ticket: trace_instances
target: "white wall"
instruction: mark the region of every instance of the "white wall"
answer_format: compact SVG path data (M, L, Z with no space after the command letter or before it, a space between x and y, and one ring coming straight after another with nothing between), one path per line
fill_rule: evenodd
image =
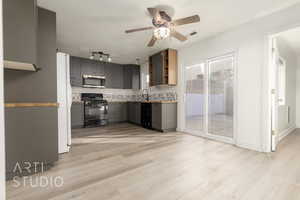
M270 144L269 137L270 124L269 120L269 91L268 64L268 35L282 31L300 24L300 4L297 5L263 18L258 19L216 36L184 48L179 50L179 73L181 76L179 79L179 116L178 120L179 130L183 130L184 120L184 101L183 94L184 90L183 77L183 71L184 67L200 63L204 61L208 58L213 57L235 51L237 54L237 97L236 102L237 109L236 144L239 146L259 151L270 151L269 144Z
M3 86L3 44L2 37L3 39L2 20L2 0L0 0L0 47L0 200L4 200L5 198L5 150L4 127L4 99L3 95L4 91Z
M299 128L300 128L300 54L298 57L298 61L297 65L298 65L296 74L297 76L297 82L296 80L297 84L296 89L297 90L296 101L297 102L296 105L296 127Z
M285 99L286 97L285 105L283 106L279 106L278 111L278 124L279 134L282 135L286 130L295 128L296 126L296 74L298 61L296 60L298 59L296 54L286 41L279 36L275 39L277 39L277 45L280 57L282 57L286 62L286 94ZM288 107L290 108L290 112L289 116L290 120L288 122Z

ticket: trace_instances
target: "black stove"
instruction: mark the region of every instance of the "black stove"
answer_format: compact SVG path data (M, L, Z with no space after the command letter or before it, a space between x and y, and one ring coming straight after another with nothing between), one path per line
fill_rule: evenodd
M103 99L103 94L85 93L81 94L81 99L84 103L84 127L91 127L102 126L107 125L108 121L108 103L107 101Z

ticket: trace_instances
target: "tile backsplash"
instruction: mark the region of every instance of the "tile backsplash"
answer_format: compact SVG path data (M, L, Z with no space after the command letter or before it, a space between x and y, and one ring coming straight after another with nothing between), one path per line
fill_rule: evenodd
M72 90L72 98L73 102L77 102L81 101L81 93L102 93L104 98L105 99L109 102L117 102L138 101L142 101L143 99L143 90L120 89L103 89L87 88L73 87ZM152 87L148 89L149 97L150 100L177 100L177 88L173 86L155 86L157 87Z

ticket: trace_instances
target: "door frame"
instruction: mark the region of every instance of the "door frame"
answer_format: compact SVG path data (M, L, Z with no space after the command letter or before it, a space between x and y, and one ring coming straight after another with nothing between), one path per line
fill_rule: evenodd
M183 132L196 136L198 136L227 143L232 144L236 144L237 138L237 121L238 117L237 113L238 106L237 108L238 96L237 91L238 87L237 82L238 84L237 77L238 71L237 66L238 62L237 57L238 59L238 51L236 50L237 51L232 51L218 56L210 57L199 61L203 61L197 64L186 66L184 66L183 71L184 69L183 76L183 97L184 115ZM234 77L233 84L234 84L233 91L233 98L234 102L233 111L233 138L230 138L222 136L215 135L208 133L207 124L208 126L208 121L207 116L206 118L204 124L204 126L205 130L203 131L192 130L187 128L186 125L186 72L186 68L204 64L205 68L205 76L204 81L205 93L207 94L209 85L208 84L208 76L209 74L208 65L210 61L229 57L232 56L233 58ZM207 96L206 94L205 103L205 107L204 109L205 115L206 117L208 113L208 94Z
M270 120L271 126L270 131L271 129L271 137L270 135L271 141L271 150L272 152L276 151L277 140L278 136L278 85L278 67L274 58L274 55L278 54L277 55L278 59L280 56L277 48L276 41L276 34L270 36L269 39L270 46L269 47L269 63L270 83L270 104L271 116Z
M273 135L272 128L272 90L273 88L272 77L274 73L272 69L272 53L273 43L272 38L278 35L283 32L297 28L300 28L300 23L296 23L291 25L280 27L276 30L274 30L268 33L266 33L264 41L265 45L264 64L266 70L263 71L263 77L266 77L266 79L263 79L263 88L267 89L263 91L262 96L262 100L266 102L262 107L262 119L268 119L263 122L261 129L263 134L262 135L262 151L265 152L273 152L277 149L272 148L275 146L276 148L276 143L277 143L276 139L272 138L272 133Z
M272 112L271 108L272 92L271 78L272 74L272 42L271 38L283 32L297 28L300 28L300 22L292 24L286 26L282 26L277 28L274 30L267 32L264 37L264 59L263 66L266 66L262 69L263 71L262 75L263 73L262 88L263 86L262 95L262 119L267 119L262 121L261 128L262 133L261 137L262 145L262 151L265 152L272 152Z
M2 0L0 0L0 49L0 199L5 199L5 191L6 193L5 184L5 143L4 116L4 79L3 75L4 71L3 58L3 24L2 5Z

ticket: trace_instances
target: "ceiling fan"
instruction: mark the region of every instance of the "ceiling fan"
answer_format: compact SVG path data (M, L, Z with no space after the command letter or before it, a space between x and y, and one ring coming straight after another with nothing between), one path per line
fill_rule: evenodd
M183 42L187 40L187 37L180 33L175 30L175 27L187 24L196 23L200 21L200 19L199 15L195 15L188 17L175 20L171 20L173 19L164 11L157 8L147 8L148 11L153 18L152 21L153 26L147 27L128 30L125 31L125 33L129 33L148 30L154 30L153 35L149 43L148 42L148 47L150 47L154 46L154 45L157 40L164 39L170 36L171 36Z

